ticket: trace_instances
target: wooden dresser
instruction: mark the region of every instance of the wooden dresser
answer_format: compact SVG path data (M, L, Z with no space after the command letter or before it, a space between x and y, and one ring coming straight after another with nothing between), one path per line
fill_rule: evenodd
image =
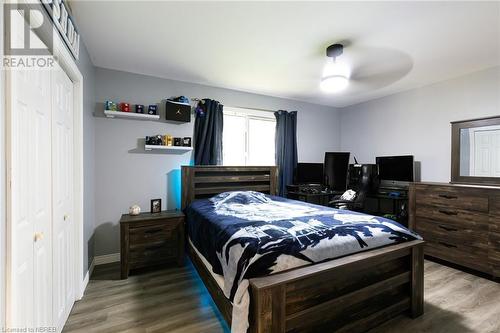
M184 251L184 214L180 211L161 211L163 212L153 214L149 213L142 213L136 216L132 216L128 214L123 214L120 221L121 237L121 279L127 279L130 269L156 265L174 261L179 265L183 265Z
M410 185L409 198L409 227L419 233L426 241L425 254L498 277L500 276L500 187L450 184L444 183L414 183Z

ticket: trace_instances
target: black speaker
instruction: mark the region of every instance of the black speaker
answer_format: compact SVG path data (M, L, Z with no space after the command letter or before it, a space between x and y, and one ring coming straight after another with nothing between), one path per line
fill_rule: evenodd
M378 186L377 177L377 164L349 164L348 181L348 188L357 191L362 190L360 189L365 188L372 193L376 192Z
M324 166L324 170L325 184L330 190L335 191L345 191L347 188L347 179L350 154L350 152L326 152L325 155Z

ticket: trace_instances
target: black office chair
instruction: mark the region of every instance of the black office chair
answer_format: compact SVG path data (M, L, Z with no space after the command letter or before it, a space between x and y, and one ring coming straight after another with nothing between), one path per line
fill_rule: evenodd
M355 196L352 200L348 200L342 199L342 195L335 196L332 201L329 202L329 206L334 208L341 209L345 209L355 211L363 211L367 192L363 191L359 191L358 193L357 191Z
M360 178L358 184L349 184L352 190L356 192L356 195L350 200L342 199L342 195L335 196L332 201L329 202L329 206L335 208L340 209L344 209L356 211L363 211L365 207L365 201L368 194L372 190L373 182L372 176L367 165L363 165Z

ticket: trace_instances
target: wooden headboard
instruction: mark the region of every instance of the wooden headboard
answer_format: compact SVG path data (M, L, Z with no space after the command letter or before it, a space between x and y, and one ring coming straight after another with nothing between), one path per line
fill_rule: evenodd
M274 195L277 195L277 167L273 166L257 166L253 167L231 166L182 166L182 201L181 205L183 209L194 200L197 199L210 197L220 193L228 191L241 190L256 191Z

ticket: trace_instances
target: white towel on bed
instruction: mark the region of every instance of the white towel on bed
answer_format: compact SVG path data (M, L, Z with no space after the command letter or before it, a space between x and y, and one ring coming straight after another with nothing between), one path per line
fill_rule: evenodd
M248 288L249 286L249 281L245 278L240 284L235 295L233 304L232 313L232 318L231 333L243 333L247 332L249 325L248 319L249 313L249 308L250 300Z

